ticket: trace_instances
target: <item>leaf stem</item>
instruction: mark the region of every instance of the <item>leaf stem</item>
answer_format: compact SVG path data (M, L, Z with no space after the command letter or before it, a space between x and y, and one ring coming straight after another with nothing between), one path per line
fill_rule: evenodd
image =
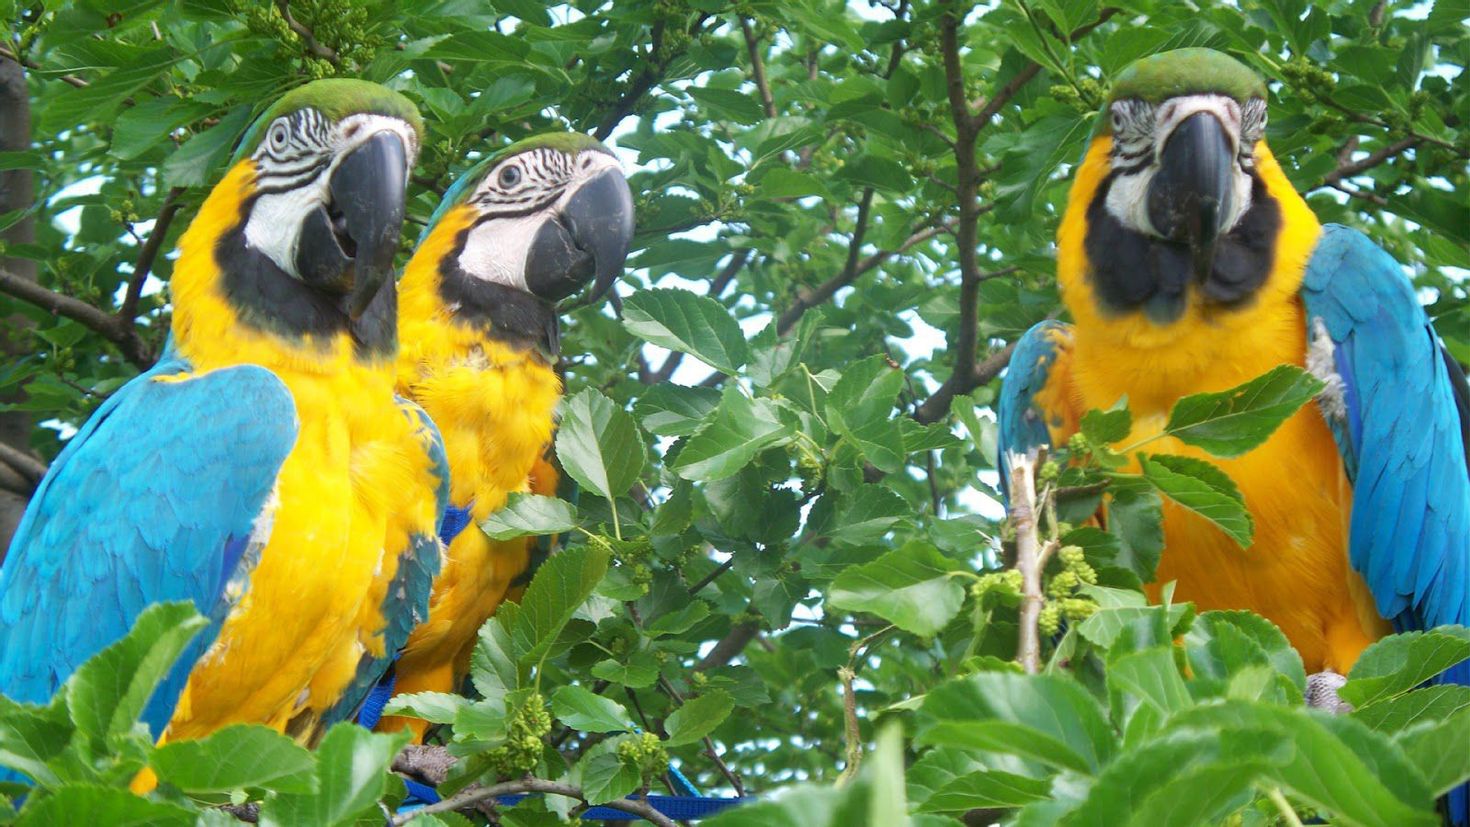
M1273 787L1266 791L1267 796L1277 807L1288 827L1303 827L1303 824L1292 806L1278 787Z

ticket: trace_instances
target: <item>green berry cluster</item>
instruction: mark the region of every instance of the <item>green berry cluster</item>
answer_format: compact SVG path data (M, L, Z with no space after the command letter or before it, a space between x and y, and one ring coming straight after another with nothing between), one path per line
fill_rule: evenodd
M541 693L532 693L512 714L509 724L507 741L490 753L491 766L500 777L516 777L534 771L541 758L544 739L551 729L551 718Z
M1010 597L1019 597L1022 584L1021 573L1013 568L998 572L992 572L982 575L970 588L970 594L978 600L988 594L993 593Z
M1088 598L1075 596L1075 592L1084 585L1094 585L1097 581L1096 571L1086 562L1083 548L1073 545L1061 547L1057 554L1063 570L1051 579L1047 587L1048 602L1042 608L1039 618L1039 626L1042 632L1048 635L1054 634L1060 629L1061 621L1077 622L1086 618L1096 611L1098 605Z
M1333 74L1315 63L1302 56L1297 56L1282 66L1282 76L1292 87L1304 93L1320 98L1328 96L1335 90L1337 82Z
M645 786L654 778L667 768L669 759L666 751L657 735L645 732L625 739L617 745L617 755L624 764L630 764L637 767L644 781Z

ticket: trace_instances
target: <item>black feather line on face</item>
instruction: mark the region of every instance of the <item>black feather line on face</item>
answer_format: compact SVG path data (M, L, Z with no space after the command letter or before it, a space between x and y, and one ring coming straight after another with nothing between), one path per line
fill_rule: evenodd
M519 349L537 349L552 361L559 353L559 318L553 306L535 295L506 285L473 277L460 266L459 259L474 225L459 232L455 244L439 263L440 274L439 291L441 300L454 309L455 318L473 325L494 340L503 342Z
M216 244L214 254L221 273L221 289L227 301L235 310L242 322L256 329L288 339L300 339L308 336L327 337L346 332L353 338L356 356L364 359L394 355L397 347L397 292L391 282L381 289L361 317L354 323L347 312L347 294L330 292L314 288L285 272L263 253L248 246L244 236L244 229L255 200L255 196L242 203L240 220Z
M1088 278L1104 310L1117 316L1140 310L1156 323L1168 324L1183 315L1192 278L1192 264L1188 246L1140 233L1123 226L1107 209L1106 200L1114 179L1121 173L1115 170L1105 179L1089 205L1084 249L1089 263ZM1269 276L1281 227L1281 210L1259 177L1253 174L1251 206L1230 231L1218 239L1212 273L1197 285L1205 302L1223 309L1238 309L1248 305Z

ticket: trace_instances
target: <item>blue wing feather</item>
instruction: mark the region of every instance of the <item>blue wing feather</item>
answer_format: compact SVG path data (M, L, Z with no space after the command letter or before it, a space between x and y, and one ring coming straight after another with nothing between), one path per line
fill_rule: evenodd
M1006 455L1010 451L1023 452L1035 447L1050 445L1050 433L1047 426L1047 413L1036 403L1036 395L1045 388L1059 354L1057 338L1070 338L1070 325L1048 319L1034 325L1017 342L1003 379L998 408L998 438L1001 489L1008 497L1009 471Z
M126 633L147 604L188 598L212 622L190 645L148 703L144 718L156 736L165 726L194 662L213 640L231 605L226 586L233 578L246 578L264 538L252 536L257 518L268 506L277 474L296 438L297 418L290 392L278 378L261 367L244 365L192 376L190 365L170 350L155 367L131 381L108 399L71 440L48 471L18 527L0 575L0 692L19 701L45 702L82 662Z
M399 552L399 564L393 581L384 598L382 613L389 623L384 631L385 657L364 656L352 681L338 701L322 718L325 725L353 718L373 688L386 674L415 627L426 619L433 582L439 571L442 560L442 547L436 531L411 536L407 547ZM397 396L396 402L401 412L410 419L437 479L434 526L439 524L449 504L450 475L446 451L439 431L426 412L414 402Z
M1311 328L1324 327L1334 349L1333 363L1342 383L1342 406L1324 408L1345 464L1354 495L1349 542L1351 564L1363 575L1381 614L1403 632L1450 624L1470 625L1470 484L1465 441L1466 399L1463 374L1443 355L1433 327L1396 262L1363 234L1345 227L1327 225L1309 263L1301 292ZM1463 785L1447 796L1448 813L1456 825L1470 824L1470 797ZM1436 680L1470 686L1470 662L1461 662Z

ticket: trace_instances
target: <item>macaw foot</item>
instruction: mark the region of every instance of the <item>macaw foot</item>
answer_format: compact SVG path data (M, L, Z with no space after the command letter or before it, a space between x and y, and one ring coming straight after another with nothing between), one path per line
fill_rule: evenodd
M1338 691L1348 680L1345 676L1330 670L1326 670L1308 676L1306 683L1306 702L1308 706L1325 710L1335 714L1345 714L1353 711L1353 707L1339 698Z
M457 760L445 747L438 745L424 745L410 744L403 749L394 760L392 768L395 772L410 776L425 783L436 786L444 782L450 769Z

